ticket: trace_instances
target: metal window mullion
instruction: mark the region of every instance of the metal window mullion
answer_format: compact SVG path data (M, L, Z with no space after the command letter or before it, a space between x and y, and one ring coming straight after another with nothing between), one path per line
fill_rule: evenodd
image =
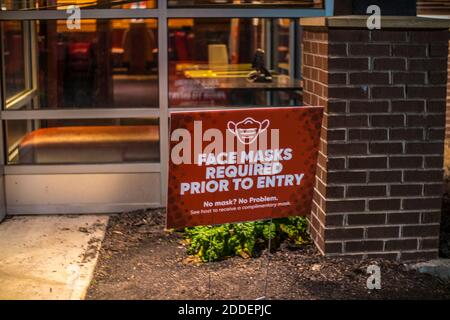
M326 10L322 9L304 9L300 8L296 9L285 9L263 8L245 8L237 9L229 8L231 9L223 8L218 9L208 8L187 8L183 9L167 9L167 18L295 18L319 16L325 16Z
M160 9L85 9L81 8L81 19L118 19L122 18L127 19L144 18L158 18ZM8 10L6 11L0 11L0 20L64 20L68 18L69 14L64 10Z
M6 95L5 82L5 70L4 65L5 67L4 52L4 26L3 22L0 22L0 81L0 110L4 110L6 105L6 100L5 93ZM4 128L4 123L2 120L2 116L0 113L0 166L1 170L0 174L4 175L3 174L3 169L6 162L6 150L5 146L6 142L5 138L6 136ZM2 186L0 186L0 189L2 189Z
M35 21L30 21L30 43L31 51L30 55L31 71L31 89L33 90L37 90L38 88L39 77L38 74L39 67L37 55L38 50L37 35L37 26Z
M232 110L246 110L250 109L255 110L261 109L265 109L268 107L259 105L260 106L221 106L201 107L190 106L182 107L174 107L170 108L171 112L190 111L190 112L195 111L211 111Z
M33 89L31 90L27 90L19 94L7 101L6 105L5 110L17 110L21 108L30 102L31 102L34 97L37 96L37 89Z
M155 118L160 117L160 110L156 109L120 108L122 109L92 109L88 110L84 109L70 109L48 110L8 110L0 112L1 119L6 120L21 120L44 119L103 119L126 118Z
M160 163L148 163L116 163L107 164L109 163L91 164L51 164L29 165L9 165L5 166L4 170L6 174L22 175L45 174L86 174L109 173L160 173Z
M159 15L158 22L158 71L159 75L158 79L159 83L159 103L160 119L159 123L160 127L160 160L161 168L160 176L161 204L166 206L167 196L168 170L169 154L169 115L168 111L169 105L168 93L169 95L168 78L168 37L167 0L158 0Z

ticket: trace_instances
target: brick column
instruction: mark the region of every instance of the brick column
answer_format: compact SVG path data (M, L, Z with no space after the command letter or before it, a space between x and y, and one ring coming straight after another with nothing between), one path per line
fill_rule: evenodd
M443 161L445 122L448 43L448 25L447 21L405 17L383 17L381 30L370 31L366 27L366 18L358 16L301 19L304 30L303 49L304 104L309 105L325 105L325 110L313 207L310 219L310 234L323 254L366 258L379 257L401 260L428 259L437 258L441 206L443 191Z

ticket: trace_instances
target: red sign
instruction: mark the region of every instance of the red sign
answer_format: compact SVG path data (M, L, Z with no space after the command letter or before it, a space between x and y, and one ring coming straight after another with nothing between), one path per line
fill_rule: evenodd
M267 108L208 111L188 111L172 112L170 116L170 148L167 215L167 228L180 228L189 226L218 224L305 215L309 214L311 209L323 109L322 107L286 107L284 108Z

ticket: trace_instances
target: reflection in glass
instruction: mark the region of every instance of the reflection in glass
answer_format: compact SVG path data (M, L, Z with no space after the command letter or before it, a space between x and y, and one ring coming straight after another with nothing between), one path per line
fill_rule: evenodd
M257 7L281 7L285 6L289 7L312 8L323 8L323 0L168 0L168 6L171 7Z
M289 40L292 35L290 25L293 20L285 19L209 19L201 18L197 19L169 19L169 107L244 106L270 106L295 105L301 102L301 82L295 76L292 71L300 66L291 65ZM270 74L263 70L267 69Z
M8 0L2 0L3 1L0 1L2 10L18 10L26 8L27 8L29 4L32 7L36 6L35 5L35 1L34 0L30 0L30 1L28 5L26 1Z
M62 120L14 120L6 121L6 131L8 147L8 164L77 164L112 163L159 162L159 127L157 119L105 119L71 120L66 119Z
M418 0L417 3L417 15L450 15L450 5L449 1L427 0Z
M26 89L25 70L25 59L24 46L23 27L23 23L19 21L4 21L2 24L4 35L4 61L5 83L5 95L7 100L22 92Z
M39 89L40 98L38 108L148 108L158 107L157 55L156 20L152 19L148 20L139 19L127 20L99 20L81 20L81 29L69 29L64 21L39 21L38 27Z
M31 122L26 120L20 120L18 121L11 121L6 124L6 140L8 147L8 151L7 149L9 159L13 159L17 158L18 147L22 139L31 129Z

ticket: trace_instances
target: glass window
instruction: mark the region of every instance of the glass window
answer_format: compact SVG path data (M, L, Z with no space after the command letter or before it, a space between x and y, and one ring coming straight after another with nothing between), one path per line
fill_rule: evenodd
M274 47L273 56L273 60L272 64L274 69L281 74L289 75L291 71L291 64L290 59L292 54L289 47L290 37L290 29L291 19L277 19L273 24L273 49Z
M112 20L96 19L88 20L81 20L80 29L68 29L65 20L51 21L39 21L38 26L38 82L39 103L33 107L36 109L85 108L158 108L157 43L157 21L153 19L124 19Z
M290 70L292 53L289 47L289 39L293 35L289 27L291 20L287 19L263 19L255 18L237 19L208 19L202 18L198 19L169 19L169 107L254 106L277 106L296 105L301 103L301 83Z
M32 3L33 3L32 7L34 7L34 1L32 0L27 5L27 1L23 0L2 0L0 1L2 8L0 9L5 10L18 10L26 8L28 8L26 7Z
M6 120L6 139L8 146L8 164L25 164L29 165L42 164L80 164L113 163L159 162L159 119L89 119L85 120L64 119L60 120Z
M259 8L270 7L291 7L314 8L323 8L323 0L168 0L169 7L253 7Z
M4 61L5 83L5 96L7 100L26 90L25 67L24 36L24 24L19 21L3 21L2 25L4 36Z

